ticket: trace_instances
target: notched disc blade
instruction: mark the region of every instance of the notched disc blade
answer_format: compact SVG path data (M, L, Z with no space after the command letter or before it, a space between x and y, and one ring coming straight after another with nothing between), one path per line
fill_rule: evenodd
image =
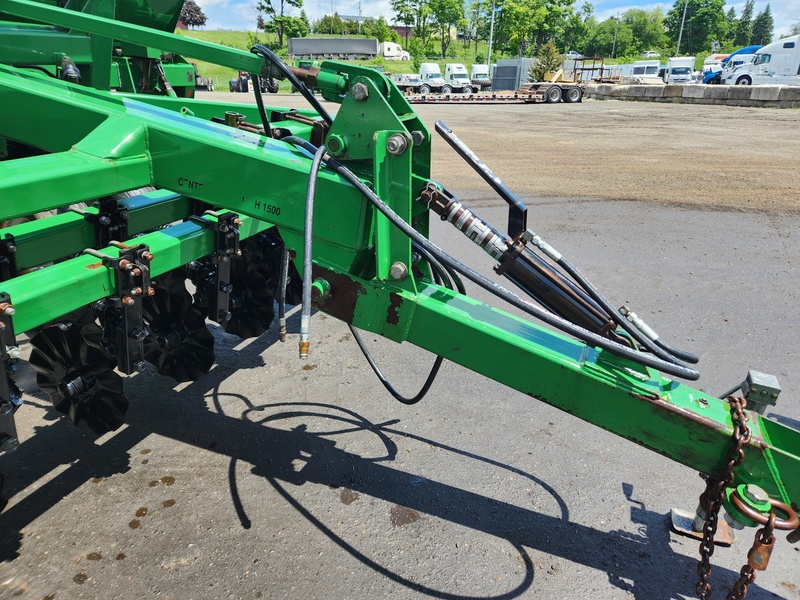
M192 297L185 289L176 291L176 286L162 289L156 288L155 296L144 298L143 303L144 316L149 325L150 334L144 341L145 358L154 365L160 374L174 378L178 382L194 381L207 374L215 360L213 335L206 326L204 314L192 305Z
M81 326L75 325L66 329L58 326L46 327L37 332L30 341L33 348L29 362L36 373L37 383L41 390L48 394L56 410L68 415L77 426L88 428L99 434L115 430L122 425L129 401L124 397L122 378L113 370L116 366L116 360L107 356L97 345L102 336L102 331L94 322Z

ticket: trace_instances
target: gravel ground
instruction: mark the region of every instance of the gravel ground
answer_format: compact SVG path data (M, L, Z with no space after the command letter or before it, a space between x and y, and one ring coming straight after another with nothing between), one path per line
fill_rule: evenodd
M49 410L47 398L36 392L32 371L23 364L18 379L28 402L17 414L22 446L13 454L0 456L10 502L0 520L0 583L0 598L168 598L201 600L223 598L467 599L476 598L631 598L657 600L693 597L698 543L669 532L669 508L693 509L703 484L694 471L452 364L446 364L428 399L410 408L387 399L342 323L319 313L312 321L312 357L304 364L296 359L297 314L292 314L289 344L279 344L274 328L256 340L242 341L215 329L217 364L205 379L181 386L152 372L126 379L126 394L132 402L125 427L98 440ZM676 345L699 352L702 377L696 386L715 394L731 387L752 367L778 375L784 392L771 417L799 429L800 220L796 179L791 178L798 154L797 111L587 101L580 105L504 106L421 106L419 112L428 125L442 118L530 207L529 222L618 302L630 302ZM500 228L508 211L438 138L434 143L433 175ZM800 600L800 545L789 546L780 534L769 567L751 587L747 598ZM410 347L366 336L377 357L406 393L427 373L430 357ZM719 548L712 558L715 598L735 581L753 537L750 530L730 549ZM449 251L490 274L492 265L474 246L437 220L431 236ZM297 96L281 96L275 103L302 106Z

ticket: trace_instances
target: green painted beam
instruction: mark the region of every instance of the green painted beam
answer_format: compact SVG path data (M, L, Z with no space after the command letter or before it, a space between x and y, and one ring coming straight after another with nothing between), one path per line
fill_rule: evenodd
M258 73L262 72L263 60L249 52L183 37L141 26L74 11L27 0L0 0L0 11L13 15L44 23L53 24L125 42L135 43L164 51L174 52L200 60L235 69Z

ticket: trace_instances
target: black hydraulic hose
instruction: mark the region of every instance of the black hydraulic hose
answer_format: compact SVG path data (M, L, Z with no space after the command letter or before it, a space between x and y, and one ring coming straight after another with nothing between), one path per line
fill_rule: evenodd
M562 256L556 262L584 288L589 295L609 312L616 323L632 336L639 344L647 348L655 355L664 360L671 362L677 362L677 358L671 353L657 344L647 336L643 334L637 326L631 323L620 314L611 304L575 266ZM697 358L685 352L695 360L689 362L697 363Z
M664 350L680 359L693 364L697 364L699 361L699 357L687 351L673 347L659 338L652 341Z
M397 400L403 404L408 405L416 404L426 396L437 376L444 359L444 357L437 355L427 378L419 392L412 397L405 397L398 392L383 373L367 348L358 330L350 324L347 324L355 340L375 374L388 392ZM447 276L445 268L426 250L413 243L413 250L420 254L424 260L429 263L434 280L438 284L443 285L449 289L453 289L453 284Z
M253 53L259 54L275 66L295 87L329 126L333 124L333 119L329 113L324 109L311 90L302 82L299 79L283 61L268 48L260 44L256 44L249 49Z
M254 75L254 92L259 113L264 131L264 135L267 137L272 137L271 129L266 112L261 91L261 79L259 75Z
M530 315L535 317L546 323L587 343L626 358L643 365L652 367L671 375L691 380L699 379L699 372L686 366L646 355L584 329L528 302L460 262L430 241L407 223L384 202L351 171L333 159L327 159L326 166L347 180L394 225L421 247L436 257L441 263L450 267L480 287ZM313 154L317 149L313 144L295 136L287 136L283 141L301 146L307 151Z

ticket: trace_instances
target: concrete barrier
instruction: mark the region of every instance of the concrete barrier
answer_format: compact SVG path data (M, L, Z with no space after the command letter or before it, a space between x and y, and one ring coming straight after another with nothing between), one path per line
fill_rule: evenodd
M738 106L791 108L800 108L800 86L744 86L695 84L691 85L633 85L591 84L586 87L584 97L590 99L613 99L658 102L668 102L694 104L708 104Z

